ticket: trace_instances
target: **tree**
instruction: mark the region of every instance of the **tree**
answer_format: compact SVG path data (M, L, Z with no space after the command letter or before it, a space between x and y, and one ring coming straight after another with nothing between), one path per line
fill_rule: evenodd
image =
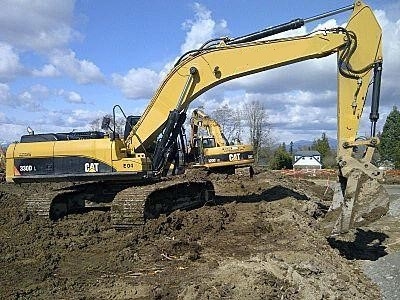
M113 115L107 114L103 117L100 117L96 118L89 123L90 127L90 130L96 131L103 130L101 129L103 118L106 117L111 119L110 127L113 131L114 127L114 120L112 116ZM126 121L124 117L116 117L115 124L115 130L122 138L123 136L125 127L125 123Z
M274 153L272 159L270 163L270 167L273 169L278 169L276 170L285 169L292 169L293 167L292 160L292 156L286 151L286 147L284 143L278 147Z
M314 141L311 147L312 150L317 151L321 154L322 158L323 158L330 152L330 148L328 139L326 135L326 133L322 133L321 138L314 140Z
M255 158L256 165L258 162L260 157L260 153L261 147L268 145L270 138L270 125L267 121L267 115L265 110L262 104L258 101L253 101L245 105L243 112L243 114L246 119L249 129L250 141L254 148Z
M388 116L384 125L382 133L380 138L381 144L377 147L381 157L381 161L389 161L394 163L396 169L400 169L400 112L395 105L392 110Z
M331 167L336 164L336 160L334 158L334 154L332 154L329 143L326 133L322 133L321 138L315 139L311 147L311 150L317 151L321 154L321 158L322 162L324 168L329 167Z
M241 140L242 128L242 112L238 109L234 109L229 107L226 103L212 112L211 115L220 125L221 129L228 141L232 141L233 139L237 139Z
M290 149L289 147L290 150L289 151L290 155L294 156L293 155L293 148L294 144L292 140L290 143Z

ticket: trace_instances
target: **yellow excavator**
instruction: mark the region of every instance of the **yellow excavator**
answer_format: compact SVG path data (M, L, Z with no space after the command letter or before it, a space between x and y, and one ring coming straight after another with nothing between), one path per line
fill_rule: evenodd
M82 205L104 201L111 202L112 217L117 227L128 227L177 208L186 208L204 204L212 195L212 184L206 180L194 180L178 176L180 181L160 179L171 163L176 164L180 157L183 124L189 104L204 92L226 81L298 62L336 54L338 74L337 109L337 160L339 172L334 200L327 216L326 228L333 233L346 232L350 228L365 224L383 215L388 210L388 196L378 181L384 174L371 163L372 155L379 141L375 134L379 103L382 68L382 31L371 9L361 1L357 0L352 5L305 19L297 19L236 38L223 38L210 40L197 49L184 53L161 83L141 117L128 117L124 136L120 137L114 132L107 134L96 132L34 134L22 136L20 142L9 145L6 155L6 181L16 183L54 181L89 181L87 185L72 185L62 190L45 191L26 199L28 209L39 214L53 217ZM348 10L352 11L345 28L340 27L316 31L303 36L275 39L270 39L273 35L300 27L307 23ZM370 85L372 87L371 108L371 138L358 139L357 133ZM354 156L354 149L365 147L362 157Z
M199 109L194 109L190 121L191 132L188 155L188 162L194 162L193 167L204 168L215 172L234 173L243 174L247 173L251 174L251 169L254 162L254 155L253 146L244 144L237 140L230 143L222 132L220 124L214 119L209 116Z
M1 182L5 181L5 177L6 163L5 153L2 146L0 146L0 182Z

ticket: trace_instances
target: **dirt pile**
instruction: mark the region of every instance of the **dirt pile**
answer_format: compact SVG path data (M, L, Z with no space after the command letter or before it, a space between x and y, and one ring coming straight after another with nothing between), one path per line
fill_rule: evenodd
M23 207L23 200L31 191L29 186L0 185L0 277L1 283L0 298L11 299L29 299L33 298L52 299L184 299L328 299L334 298L353 299L379 299L379 291L353 263L340 256L339 251L332 248L323 234L319 231L317 219L325 213L330 192L323 187L306 182L289 180L269 173L256 174L253 180L243 180L233 175L212 175L216 192L215 203L190 211L178 211L148 222L144 225L127 231L115 231L111 226L109 211L93 211L83 214L70 215L56 222L28 216Z

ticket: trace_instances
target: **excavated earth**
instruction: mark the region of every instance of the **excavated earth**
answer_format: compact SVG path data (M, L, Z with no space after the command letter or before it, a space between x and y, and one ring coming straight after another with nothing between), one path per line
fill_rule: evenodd
M69 215L57 221L31 216L24 209L24 198L31 193L41 191L41 185L24 185L0 184L0 299L256 299L377 299L381 297L378 287L365 276L359 263L343 254L363 251L357 244L347 243L342 248L344 241L326 237L319 228L319 219L323 217L333 193L325 187L297 179L290 179L267 172L262 172L249 179L240 178L235 175L210 175L215 185L216 196L212 204L189 211L177 211L130 230L118 231L112 228L109 210L94 210L79 214ZM377 243L368 248L368 255L378 256L383 246ZM364 238L381 234L364 229Z

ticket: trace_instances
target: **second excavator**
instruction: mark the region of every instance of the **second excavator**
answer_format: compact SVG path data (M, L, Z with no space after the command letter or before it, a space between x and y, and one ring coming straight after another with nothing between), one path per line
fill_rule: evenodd
M336 54L338 75L337 108L337 160L339 173L334 201L326 218L326 229L333 233L340 233L378 218L388 210L388 195L378 182L384 174L371 162L373 153L379 141L376 135L382 68L382 31L370 7L358 0L352 5L306 19L298 19L239 37L214 39L207 42L199 48L185 53L178 61L162 82L140 118L128 117L124 136L119 136L115 131L107 135L97 132L36 134L22 136L20 142L9 145L6 155L6 181L14 183L56 181L75 182L88 181L87 185L71 185L62 190L53 190L35 195L26 200L28 209L39 214L50 216L71 211L76 207L107 201L111 203L114 222L119 227L128 227L174 209L191 207L204 204L213 196L213 185L207 180L194 180L186 178L161 180L171 164L177 165L182 148L182 129L189 104L206 91L229 80L303 61ZM333 28L317 31L304 36L276 39L269 39L273 35L300 27L304 24L348 10L352 11L345 28ZM372 89L370 120L372 124L370 138L358 139L358 130L370 85ZM365 147L365 153L360 157L353 154L356 147Z
M5 180L5 170L6 162L5 153L1 145L0 148L0 182L6 181Z
M251 174L251 169L254 162L254 153L252 145L243 144L239 141L229 142L222 131L219 123L199 109L195 109L192 114L190 121L191 133L189 150L188 152L189 162L193 162L193 167L204 168L216 172L230 173Z

